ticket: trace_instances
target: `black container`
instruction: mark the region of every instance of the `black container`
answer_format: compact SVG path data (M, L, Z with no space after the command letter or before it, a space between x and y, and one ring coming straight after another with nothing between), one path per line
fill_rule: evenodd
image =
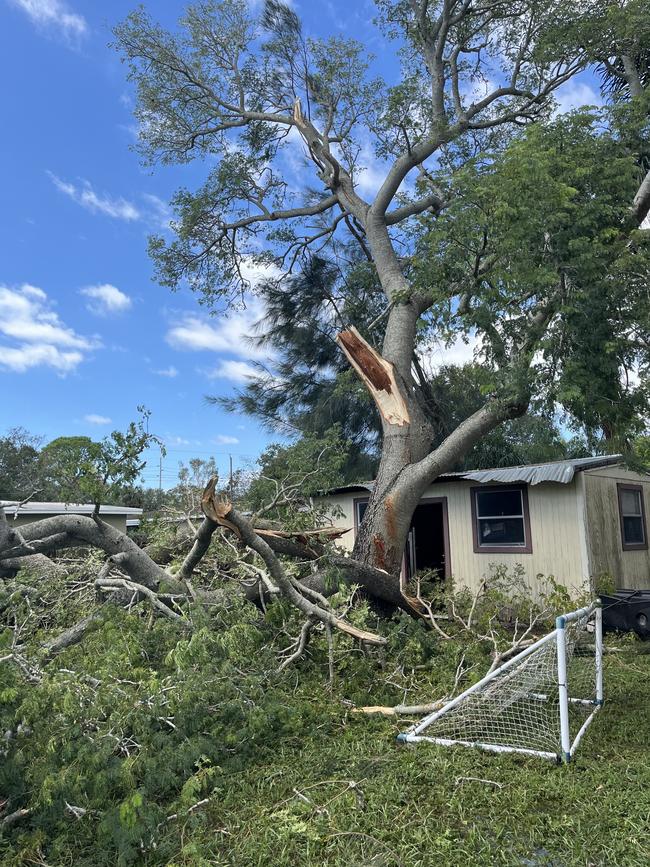
M611 595L600 594L603 613L603 631L615 631L628 632L633 631L642 638L650 638L650 590L620 590Z

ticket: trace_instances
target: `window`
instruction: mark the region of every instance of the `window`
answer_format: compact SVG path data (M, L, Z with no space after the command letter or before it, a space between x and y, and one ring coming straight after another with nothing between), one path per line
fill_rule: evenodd
M643 492L642 486L617 484L622 543L623 550L647 549L647 536Z
M368 499L354 499L354 510L355 530L355 534L362 521L366 511L368 503Z
M506 488L485 487L472 489L472 510L474 545L474 553L504 553L509 552L532 553L527 491L525 487L510 486Z

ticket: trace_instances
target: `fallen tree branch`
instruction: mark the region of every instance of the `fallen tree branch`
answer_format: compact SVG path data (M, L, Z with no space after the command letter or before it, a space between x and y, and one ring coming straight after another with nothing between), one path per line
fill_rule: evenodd
M103 604L90 614L78 621L72 626L62 632L54 638L46 642L42 645L44 652L44 662L48 662L61 652L66 649L80 642L95 624L99 623L103 615Z
M196 532L192 546L189 552L185 558L177 574L178 579L186 582L191 580L194 570L208 550L214 533L218 526L215 522L206 517L202 522Z
M19 809L9 814L0 820L0 825L3 827L7 827L27 817L32 813L31 809L23 808L24 809Z
M448 700L444 699L432 703L413 705L379 706L365 706L352 709L352 713L361 713L371 715L376 714L380 714L384 716L413 715L422 715L430 713L441 708L446 704Z
M313 625L312 620L306 620L303 624L298 638L295 643L295 650L287 657L283 661L279 667L278 671L282 671L302 656L302 654L307 644Z
M287 575L281 563L265 539L256 533L248 520L234 509L230 500L216 498L216 477L212 478L206 487L202 499L202 507L205 514L217 523L234 530L248 547L257 552L265 563L271 578L280 589L284 596L309 619L321 621L359 640L378 645L386 644L386 639L373 633L360 629L337 617L331 612L309 600L300 592Z
M29 524L22 528L23 541L30 542L40 540L60 534L65 534L67 538L66 547L89 545L104 551L110 556L125 554L119 567L126 571L134 581L155 590L161 582L175 580L159 566L128 536L99 518L93 518L82 515L65 514L49 517ZM0 540L0 563L5 549Z
M55 576L60 574L60 569L52 560L37 550L29 552L19 557L5 555L4 552L14 549L25 550L29 547L28 542L29 537L20 532L16 527L10 526L3 508L0 505L0 575L15 572L22 568L35 572L40 572L47 576ZM27 530L30 525L22 529Z
M2 559L12 559L49 552L59 547L65 547L68 540L68 534L64 532L31 542L25 542L2 552Z
M116 590L120 588L128 590L145 597L151 602L151 604L167 617L181 624L186 628L190 627L185 619L166 605L159 597L158 595L149 588L135 582L121 578L112 577L110 578L97 578L95 581L95 586L103 589Z

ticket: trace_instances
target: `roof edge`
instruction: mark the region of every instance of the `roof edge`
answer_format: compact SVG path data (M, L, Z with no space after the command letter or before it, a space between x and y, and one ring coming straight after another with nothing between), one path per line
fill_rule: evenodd
M19 514L24 515L47 514L91 514L95 508L95 504L61 503L32 501L21 505L15 501L5 500L0 500L0 505L4 510L6 514ZM99 513L111 515L139 515L143 514L143 509L138 507L116 506L105 504L100 504Z
M445 473L437 477L431 484L458 481L472 481L482 484L493 483L510 484L523 483L534 485L545 482L549 483L568 484L572 482L576 473L624 463L623 455L616 454L561 460L532 464ZM368 481L339 486L314 495L320 497L373 491L374 481Z

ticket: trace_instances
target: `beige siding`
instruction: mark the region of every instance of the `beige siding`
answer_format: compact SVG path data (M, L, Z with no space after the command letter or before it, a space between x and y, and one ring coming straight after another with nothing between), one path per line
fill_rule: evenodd
M528 487L532 545L533 553L475 554L473 547L470 489L476 485L467 481L433 484L425 493L424 497L446 497L448 505L451 573L456 585L477 588L484 575L490 574L490 564L504 564L510 567L521 562L529 583L534 587L538 584L537 575L552 575L574 593L582 591L588 582L588 571L585 559L586 544L581 546L580 538L584 533L581 504L575 484L546 483ZM343 512L343 516L333 520L336 526L354 528L353 499L364 496L359 493L352 495L338 495L328 498L328 502ZM353 530L341 540L342 547L348 550L352 548L354 537Z
M590 571L593 576L611 575L619 588L650 588L650 550L623 550L619 515L617 482L637 484L643 487L646 517L650 508L650 478L618 467L607 467L584 472L585 498L588 528L587 539Z
M32 514L19 514L15 521L12 515L8 519L12 525L20 527L33 522L54 516L51 513L45 514L30 513ZM126 515L102 515L102 520L122 532L126 532Z
M314 501L320 505L325 504L328 506L328 517L333 526L349 529L338 541L338 545L346 551L351 551L354 544L354 520L353 505L354 499L363 496L360 492L359 494L343 494L332 496L325 498L314 498Z

